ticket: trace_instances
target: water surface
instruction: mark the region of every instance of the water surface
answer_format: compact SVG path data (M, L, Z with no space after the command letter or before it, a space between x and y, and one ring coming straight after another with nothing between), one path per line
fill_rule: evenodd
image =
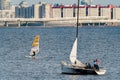
M35 27L37 28L0 28L0 76L0 80L119 80L120 78L120 62L119 64L120 58L120 27L107 27L103 28L97 27L91 28L89 27L79 28L78 50L78 59L85 63L94 59L98 58L100 61L100 65L104 67L107 71L105 75L101 76L93 75L69 75L61 74L61 67L60 62L64 60L65 61L69 62L69 56L72 46L73 43L75 39L75 33L76 29L74 28L67 28L63 27L59 28L39 28ZM30 50L32 42L35 36L36 35L40 35L40 52L41 53L37 54L37 59L33 60L34 59L25 58L26 55L29 55Z

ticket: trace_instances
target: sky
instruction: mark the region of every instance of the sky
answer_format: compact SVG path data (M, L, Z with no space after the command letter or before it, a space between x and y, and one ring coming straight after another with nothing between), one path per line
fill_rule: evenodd
M22 1L26 1L29 5L35 4L39 2L44 2L54 4L54 3L65 4L67 5L77 3L78 0L11 0L11 4L18 4ZM98 5L96 4L105 5L112 4L118 6L120 5L120 0L93 0L93 5Z

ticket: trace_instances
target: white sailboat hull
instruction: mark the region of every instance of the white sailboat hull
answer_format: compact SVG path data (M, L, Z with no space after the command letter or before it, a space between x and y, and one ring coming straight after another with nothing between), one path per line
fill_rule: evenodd
M101 75L105 74L106 70L101 69L98 71L93 69L89 69L77 67L73 67L71 64L67 64L64 62L62 62L61 65L62 69L62 73L65 74L94 74Z

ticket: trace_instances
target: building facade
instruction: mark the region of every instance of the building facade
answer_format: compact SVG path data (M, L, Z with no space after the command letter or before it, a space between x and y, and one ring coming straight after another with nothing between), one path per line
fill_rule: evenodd
M101 15L99 16L104 16L108 18L109 19L111 19L111 9L106 7L102 7L101 9L100 7L100 13Z
M52 18L59 18L64 17L60 15L64 12L62 10L61 12L62 8L58 7L53 7L52 10Z
M86 10L85 6L80 6L79 9L79 16L81 17L85 17L86 15ZM77 15L77 7L76 9L76 17Z
M118 7L114 8L113 9L113 19L115 19L120 20L120 8Z
M89 6L86 8L88 12L89 13L85 15L89 16L98 16L98 10L99 10L97 6L95 5L93 6Z
M27 2L23 1L24 2L21 2L19 6L16 6L15 11L15 17L18 18L43 18L48 17L46 18L50 17L51 13L50 15L51 11L51 5L49 4L43 3L45 2L40 2L37 4L31 5L33 6L29 6L28 7Z
M15 6L10 6L10 0L0 0L0 18L15 18L13 17L18 18L62 18L73 17L77 17L77 5L73 4L75 5L64 5L60 4L62 5L57 4L57 5L48 4L44 2L39 2L38 4L34 4L30 6L28 5L26 1L22 1L19 5L14 7ZM79 16L82 17L92 17L90 16L98 17L96 16L101 17L105 17L109 19L115 19L119 20L120 18L120 13L119 15L120 9L120 7L118 6L108 5L108 6L92 5L80 5L79 8ZM87 1L83 0L81 1L85 1L85 2ZM90 2L92 1L86 0Z
M0 18L15 18L15 6L11 6L10 9L11 10L0 10Z
M80 5L79 8L79 16L81 17L85 17L83 18L88 17L92 17L90 16L95 17L102 17L100 18L105 17L108 19L120 19L120 13L119 15L120 10L120 7L118 6L109 5L107 6L91 5ZM59 18L72 17L76 17L77 15L77 6L73 6L69 5L71 6L66 5L68 6L64 5L60 5L58 6L53 6L52 9L52 18Z
M0 0L0 10L10 10L10 0Z
M68 6L67 8L67 6L63 8L63 17L73 17L74 11L73 13L74 9L73 11L74 8L70 6L71 7Z

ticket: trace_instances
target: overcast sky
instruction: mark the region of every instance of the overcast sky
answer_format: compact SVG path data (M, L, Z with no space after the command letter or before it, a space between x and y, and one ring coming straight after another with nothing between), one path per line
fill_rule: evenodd
M22 1L27 1L29 5L30 5L40 2L45 2L55 4L53 3L58 3L62 4L60 3L65 4L70 4L77 3L78 0L11 0L11 3L14 4L18 4ZM96 5L96 4L107 5L109 4L118 5L116 6L120 5L120 0L93 0L93 4Z

